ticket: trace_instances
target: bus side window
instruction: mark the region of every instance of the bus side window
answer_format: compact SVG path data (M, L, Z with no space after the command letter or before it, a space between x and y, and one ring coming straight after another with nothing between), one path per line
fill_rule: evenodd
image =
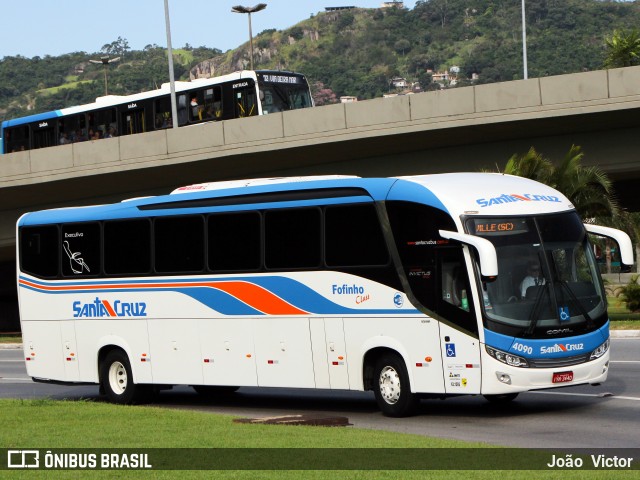
M106 274L120 275L149 274L151 267L151 222L146 219L133 219L129 220L109 220L104 223L104 269Z
M61 255L62 263L62 273L64 277L87 276L96 276L101 274L101 240L100 225L94 221L89 223L80 223L64 224L62 227L62 251Z
M312 207L310 208L294 208L269 210L265 214L264 230L265 234L265 265L267 269L299 269L303 268L310 269L319 268L321 261L321 217L319 208Z
M204 228L204 217L197 215L190 216L159 217L154 220L154 236L155 268L157 273L185 273L189 272L196 273L202 272L204 268L204 241L205 237Z
M46 278L57 277L59 273L59 231L57 226L53 225L46 226L26 227L20 228L20 270L41 277Z
M212 214L208 218L208 255L209 269L213 271L258 271L262 264L262 258L261 247L262 243L261 232L261 215L257 212L239 212L231 213Z

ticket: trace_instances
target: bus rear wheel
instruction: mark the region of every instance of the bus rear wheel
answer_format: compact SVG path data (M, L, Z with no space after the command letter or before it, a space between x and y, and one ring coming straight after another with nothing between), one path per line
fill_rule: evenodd
M416 410L419 400L417 396L411 392L409 379L406 367L402 358L394 354L386 354L379 358L375 365L374 374L374 392L379 407L385 416L396 417L403 417L412 415Z
M149 398L151 390L149 386L134 384L133 377L129 360L126 354L119 350L114 350L108 353L101 365L101 385L107 397L112 403L121 404L130 404L141 403Z

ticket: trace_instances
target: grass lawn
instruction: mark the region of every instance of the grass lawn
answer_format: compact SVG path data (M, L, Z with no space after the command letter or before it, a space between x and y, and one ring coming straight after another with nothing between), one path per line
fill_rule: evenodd
M236 424L231 417L200 412L139 406L119 406L97 402L81 401L57 401L45 400L0 400L0 445L4 448L76 449L139 448L261 448L314 449L374 448L378 449L429 448L460 449L459 465L465 465L464 449L489 447L488 445L381 431L347 428ZM637 478L637 472L591 471L499 471L481 470L475 471L453 470L448 471L308 470L161 471L69 471L46 471L46 478L158 478L289 479L325 478L348 479L352 478L372 480L385 479L469 478L488 480L545 478L562 479ZM11 471L11 478L34 478L34 471Z

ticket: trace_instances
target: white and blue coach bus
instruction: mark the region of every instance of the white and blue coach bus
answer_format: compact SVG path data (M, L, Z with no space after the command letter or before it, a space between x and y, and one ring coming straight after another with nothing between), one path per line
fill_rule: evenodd
M170 128L173 124L170 91L170 86L167 82L160 89L126 96L111 95L97 98L96 102L4 121L0 125L0 153L10 153L119 136L135 134ZM306 77L295 72L258 70L260 71L241 71L218 77L175 83L178 125L185 126L206 122L246 117L310 107L313 103Z
M528 390L604 382L609 369L609 326L606 297L587 231L617 239L625 265L633 263L629 236L617 230L583 224L568 199L552 188L526 179L498 174L462 173L393 178L313 177L250 180L191 185L164 196L128 200L118 204L42 211L22 215L17 226L19 304L27 371L34 381L95 384L115 403L143 402L152 392L175 385L190 385L199 393L229 392L245 386L372 390L383 413L392 416L410 415L420 398L483 394L490 401L505 402ZM525 279L536 266L538 273L530 287Z

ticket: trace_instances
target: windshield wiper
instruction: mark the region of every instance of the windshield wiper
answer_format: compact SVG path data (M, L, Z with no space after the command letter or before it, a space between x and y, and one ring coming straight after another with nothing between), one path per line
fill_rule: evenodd
M543 297L545 292L550 284L549 282L545 282L538 290L531 312L529 316L529 325L525 331L523 336L533 336L536 327L539 320L538 310L540 309L541 301Z

